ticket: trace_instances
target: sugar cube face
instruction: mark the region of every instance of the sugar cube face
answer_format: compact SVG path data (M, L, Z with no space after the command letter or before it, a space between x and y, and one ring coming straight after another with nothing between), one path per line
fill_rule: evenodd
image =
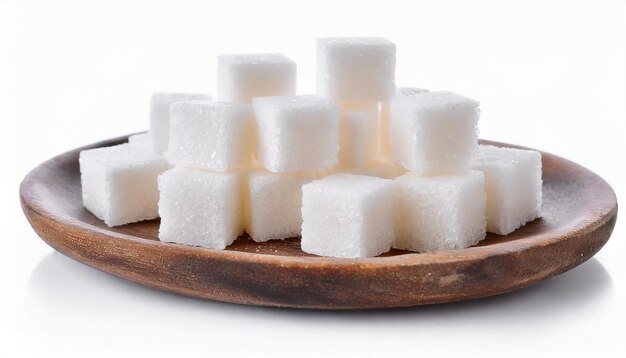
M149 132L151 137L152 144L155 152L162 153L167 149L169 141L170 113L169 113L171 104L181 101L196 100L211 100L211 97L205 94L191 93L154 93L151 99L150 108L150 128Z
M378 128L378 148L377 153L378 157L384 159L391 158L391 140L389 134L389 128L390 122L389 115L389 102L380 102L380 110ZM426 89L411 87L397 87L395 93L395 97L410 96L430 92Z
M408 96L396 97L390 101L390 137L393 160L406 168L419 174L435 174L444 173L467 169L476 153L478 142L477 124L479 116L478 101L450 92L431 92Z
M318 94L331 99L338 103L345 102L372 102L385 101L393 96L395 88L395 44L388 40L380 38L322 38L317 40L317 74Z
M250 164L253 158L254 146L254 121L250 105L203 101L186 101L174 103L171 107L170 145L166 155L169 162L178 165L222 171L232 170L242 168Z
M169 170L159 177L158 184L160 193L159 206L159 213L161 217L161 223L159 231L159 239L164 242L169 242L215 249L223 249L243 233L243 209L242 192L243 186L241 174L235 173L221 173L181 167L176 167Z
M420 176L410 172L396 179L395 238L394 244L395 248L420 252L465 248L476 244L486 237L485 195L483 174L479 171L468 170L460 173L438 176Z
M349 174L335 174L320 180L314 181L302 187L303 195L302 214L303 220L301 246L303 251L316 255L347 258L370 257L379 255L389 250L393 241L393 219L394 189L393 181L385 179Z
M377 131L377 125L378 113L375 111L341 111L340 123L339 156L339 166L346 168L364 168L369 163L373 161L376 155Z
M228 102L250 103L254 97L260 97L284 95L296 95L296 83L297 67L295 62L282 54L240 54L238 55L222 55L218 57L218 100Z
M338 107L327 99L315 96L274 96L255 98L253 103L258 131L257 146L257 157L270 172L285 172L329 168L338 163L339 111Z
M485 179L485 187L487 202L486 212L487 218L487 231L502 235L507 235L526 223L537 218L541 217L542 195L542 175L541 152L508 148L502 148L486 145L480 145L477 156L473 163L472 168L483 172Z
M128 144L135 149L140 150L154 152L151 138L150 133L141 133L139 134L132 135L128 137Z
M157 177L167 169L167 163L162 156L142 150L138 150L129 144L123 144L118 146L99 148L82 151L79 158L81 178L83 206L111 227L144 220L154 219L158 217L158 200Z
M257 170L248 174L248 187L246 205L246 231L254 241L263 242L275 239L282 239L300 236L302 221L301 211L302 199L302 185L318 178L318 173L314 171L283 173L274 173L263 170Z

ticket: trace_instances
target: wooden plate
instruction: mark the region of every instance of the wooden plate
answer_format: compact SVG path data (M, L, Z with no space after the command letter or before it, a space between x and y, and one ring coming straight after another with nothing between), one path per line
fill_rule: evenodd
M49 160L33 170L22 182L20 192L23 211L36 232L54 249L83 263L122 278L159 289L196 297L242 304L321 309L362 309L411 306L465 300L499 294L528 286L571 269L593 256L608 241L618 215L615 193L605 181L590 171L574 163L551 154L543 153L543 171L544 217L527 225L508 236L490 235L477 246L466 249L419 254L395 250L376 258L358 259L338 259L312 256L301 251L298 238L261 243L242 237L226 250L220 251L162 243L157 238L159 222L155 220L110 229L82 207L78 157L80 150L117 144L127 141L125 136L73 150ZM504 143L484 142L505 147Z

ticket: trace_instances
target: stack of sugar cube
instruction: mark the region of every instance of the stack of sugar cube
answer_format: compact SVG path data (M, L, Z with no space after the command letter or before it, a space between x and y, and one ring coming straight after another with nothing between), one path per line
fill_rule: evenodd
M201 93L154 93L150 108L150 131L129 137L129 144L81 151L80 162L84 206L111 227L161 217L159 237L162 241L222 250L245 232L256 242L301 236L301 250L316 255L349 258L377 256L394 248L421 252L465 248L485 239L487 232L505 235L541 215L541 155L535 151L478 145L479 102L452 92L395 86L395 44L383 38L325 38L317 40L317 95L296 95L296 63L283 54L255 54L221 55L218 59L217 101Z

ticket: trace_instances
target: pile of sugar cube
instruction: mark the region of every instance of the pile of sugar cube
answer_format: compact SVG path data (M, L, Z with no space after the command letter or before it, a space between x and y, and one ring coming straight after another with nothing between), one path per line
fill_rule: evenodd
M479 102L453 92L397 87L395 83L395 44L383 38L323 38L317 40L317 95L296 95L296 63L283 54L255 54L221 55L218 59L217 102L205 93L156 93L151 98L149 132L132 136L127 144L81 151L80 158L83 206L111 227L160 217L159 240L214 249L224 249L245 232L257 243L301 236L301 250L315 255L350 258L377 256L393 248L422 252L463 248L477 244L490 232L504 236L541 215L542 191L541 156L539 152L478 144Z

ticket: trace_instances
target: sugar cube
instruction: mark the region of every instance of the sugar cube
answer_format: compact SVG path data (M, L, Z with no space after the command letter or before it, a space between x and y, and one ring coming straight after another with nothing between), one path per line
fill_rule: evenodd
M205 94L191 93L154 93L152 96L150 106L150 128L149 132L151 137L152 144L155 152L161 153L167 150L169 139L170 117L169 113L171 104L179 101L194 100L211 100L211 97Z
M391 158L391 140L389 134L389 101L380 102L380 110L378 128L378 147L377 154L379 158L386 159ZM397 87L395 93L395 97L411 96L417 94L429 92L427 89L412 87Z
M302 185L318 178L318 172L312 171L281 173L274 173L264 170L257 170L248 173L248 187L246 205L246 231L254 241L262 242L274 239L281 239L300 236L302 221L301 211L302 199Z
M327 99L315 96L306 95L302 96L279 96L254 98L253 103L258 129L257 157L263 164L265 168L273 172L282 172L329 168L338 163L339 108Z
M303 251L316 255L349 258L377 256L389 250L393 241L394 224L393 219L394 193L394 185L392 180L349 174L336 174L307 184L302 187L303 195L302 214L303 220L301 246Z
M223 249L243 233L243 199L242 194L243 188L242 175L238 173L222 173L182 167L176 167L167 171L158 178L158 185L160 193L159 206L159 213L161 217L161 223L159 231L159 239L164 242L170 242L194 246L199 246L214 249Z
M410 172L396 179L395 239L394 244L395 248L421 252L465 248L476 244L486 237L485 195L483 174L479 171L468 170L460 173L437 176L420 176Z
M487 231L502 235L507 235L526 223L537 218L541 217L542 195L542 174L541 153L536 151L510 148L503 148L487 145L480 145L477 156L473 163L472 168L483 172L485 179L486 200Z
M158 217L157 205L158 201L157 177L167 169L167 163L162 156L142 150L138 150L129 144L85 150L80 153L79 160L81 176L83 206L111 227L144 220L154 219Z
M363 168L370 162L374 160L376 154L377 126L378 113L375 111L342 111L340 119L339 137L339 165L345 168Z
M386 39L380 38L322 38L317 40L317 76L318 94L331 99L338 103L347 102L375 102L384 101L392 97L395 89L395 44Z
M261 97L283 95L296 95L296 80L297 68L296 63L283 54L236 54L234 55L219 55L218 60L218 100L228 102L250 103L254 97Z
M477 101L451 92L436 92L424 93L408 96L396 97L390 101L390 137L393 160L406 168L419 174L432 174L443 173L461 170L468 168L477 150L477 124L479 116L479 105Z
M166 157L171 164L208 169L222 172L246 167L252 161L254 148L254 121L250 105L204 101L185 101L174 103L171 107L171 117L170 142Z

